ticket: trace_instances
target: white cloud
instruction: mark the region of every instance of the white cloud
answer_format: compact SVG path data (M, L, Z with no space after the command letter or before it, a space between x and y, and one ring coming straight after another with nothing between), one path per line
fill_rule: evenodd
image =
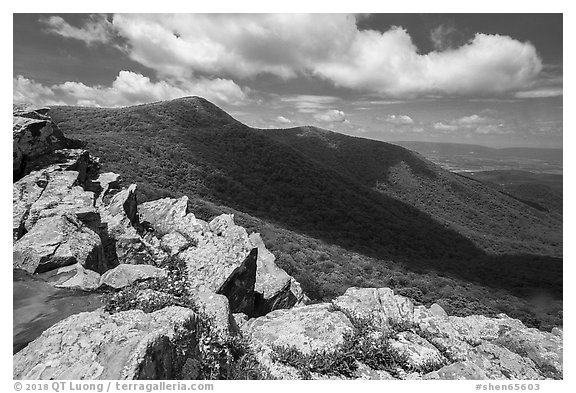
M377 120L380 120L389 123L399 125L409 125L414 124L414 120L409 116L407 115L396 115L392 114L382 118L377 118Z
M148 77L129 71L121 71L111 86L88 86L79 82L67 82L50 86L46 86L20 76L14 79L13 86L13 101L18 102L31 102L44 105L57 105L61 104L112 107L125 106L177 98L185 96L196 95L201 96L219 103L223 102L234 103L246 99L245 93L233 81L222 79L197 79L184 82L172 83L165 81L152 82Z
M371 30L358 30L354 16L341 14L257 14L218 14L134 15L120 14L113 17L114 28L127 42L128 54L134 60L157 71L159 75L185 79L196 73L242 78L249 78L265 73L276 75L282 78L292 78L298 75L315 75L328 80L339 86L384 94L395 97L436 94L460 95L495 94L524 89L530 86L543 67L533 44L520 42L508 36L478 34L469 42L457 48L420 54L407 31L400 27L393 27L383 33ZM448 37L452 32L444 28L436 36Z
M83 41L89 45L96 43L108 43L112 38L114 33L113 25L107 19L105 15L97 14L92 14L82 27L76 27L71 25L61 17L55 16L39 19L45 25L48 32L62 36L66 38L70 38Z
M279 116L275 119L277 123L284 124L292 124L292 121L287 118L282 116Z
M485 117L475 114L471 115L462 117L454 121L456 123L464 125L469 125L484 124L490 122L491 120Z
M453 29L440 26L433 35L438 43L438 50L425 54L420 53L406 30L395 26L384 32L357 29L355 15L339 14L115 14L111 23L104 16L94 16L81 27L73 27L60 17L49 17L45 22L51 32L65 37L79 39L89 44L109 41L113 33L125 42L124 50L131 59L155 71L159 78L182 81L203 75L225 78L251 78L263 74L271 74L286 79L298 76L316 76L332 82L336 86L381 94L391 97L407 97L437 95L491 95L530 89L542 68L542 63L533 45L527 42L523 43L507 36L477 33L471 41L454 48ZM301 111L311 113L313 108L304 106Z
M460 128L456 125L452 124L448 124L444 122L436 122L433 124L433 128L436 130L445 131L455 131L459 129Z
M522 91L515 93L515 97L520 98L543 98L548 97L563 96L563 87L552 87L550 88L542 88L531 90L526 91Z
M440 25L430 31L430 39L433 45L436 50L441 51L453 48L459 38L459 34L457 30L452 26Z
M315 114L314 117L317 121L328 123L343 123L347 121L346 118L345 114L343 111L339 110L331 109L333 110L330 110Z
M435 51L424 55L419 54L408 33L402 28L395 27L385 32L365 31L359 32L349 51L337 59L317 65L315 72L340 86L372 90L393 96L406 96L428 94L442 94L465 95L503 93L523 88L530 85L541 70L542 65L534 47L528 43L522 43L506 36L478 34L467 44L456 49L439 52Z

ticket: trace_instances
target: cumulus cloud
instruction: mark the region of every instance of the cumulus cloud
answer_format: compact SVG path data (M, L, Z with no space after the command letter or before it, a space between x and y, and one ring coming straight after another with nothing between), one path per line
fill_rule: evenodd
M502 120L477 114L473 114L468 116L464 116L453 120L436 122L432 124L432 128L435 130L449 133L457 131L461 133L490 134L507 134L513 132L512 128L507 126ZM486 110L479 112L484 114L493 113L495 112L492 110Z
M13 81L13 101L18 102L31 102L44 105L57 105L62 104L90 106L117 107L177 98L185 96L196 95L218 102L237 102L245 99L245 93L233 81L222 79L196 79L181 83L172 84L166 81L153 82L147 77L140 74L128 71L121 71L111 86L88 86L79 82L66 82L50 86L46 86L18 75Z
M50 33L62 36L62 37L75 39L83 41L87 44L90 45L97 43L106 43L110 41L114 34L114 29L112 23L108 21L105 15L95 14L89 17L82 27L76 27L71 25L61 17L57 16L53 16L40 19L40 20L46 27L46 31Z
M455 131L459 129L459 128L457 125L445 123L446 122L435 122L433 125L433 129L441 131Z
M283 116L279 116L275 119L277 123L284 124L292 124L292 121L287 118Z
M533 44L520 42L508 36L477 34L468 43L455 47L457 32L450 27L439 26L430 34L437 50L427 54L420 54L406 30L395 26L384 32L357 29L356 16L341 14L237 14L233 15L223 14L118 14L113 16L112 27L104 17L94 18L81 28L71 26L61 18L53 17L46 22L52 32L89 43L107 41L111 30L126 42L126 52L130 58L156 71L161 78L186 79L198 74L231 78L252 78L261 74L271 74L285 79L313 75L331 81L334 85L396 97L406 97L435 94L458 95L487 95L529 89L543 67Z
M483 124L490 122L490 119L487 118L474 113L473 115L467 116L462 117L456 120L455 119L455 123L466 125L470 125Z
M443 51L447 49L451 49L457 46L462 41L462 37L458 30L452 26L440 25L430 31L430 39L434 47L438 51Z
M393 96L404 96L430 94L468 95L502 93L523 88L531 85L543 66L534 46L529 43L522 43L506 36L478 34L467 44L456 49L439 52L435 51L424 55L418 53L416 48L406 30L395 27L385 32L365 31L359 32L349 51L336 61L330 61L318 65L315 72L340 86L373 90Z
M388 123L399 125L410 125L414 124L414 120L409 116L407 115L396 115L392 114L382 118L377 119Z
M347 121L344 111L338 110L333 109L314 114L314 118L318 121L328 123L342 123Z

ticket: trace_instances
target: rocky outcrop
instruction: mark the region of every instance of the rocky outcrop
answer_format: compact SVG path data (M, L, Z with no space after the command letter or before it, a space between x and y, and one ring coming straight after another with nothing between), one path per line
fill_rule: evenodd
M47 330L37 339L15 355L13 373L14 379L62 379L67 380L102 379L109 380L132 379L173 379L178 377L179 370L184 363L183 349L192 349L195 344L194 327L196 323L196 315L191 310L180 307L170 307L149 314L136 310L127 311L111 315L98 311L74 315L58 323ZM185 342L187 347L182 347Z
M166 198L144 203L139 206L139 213L142 221L150 223L160 237L167 234L173 233L177 233L190 240L194 241L197 237L197 235L207 229L207 224L205 221L198 219L191 213L187 212L188 197L184 196L178 199Z
M477 315L465 317L448 316L438 305L414 307L409 299L396 295L388 288L349 288L346 293L329 304L321 304L271 312L265 316L244 321L239 326L259 353L258 360L279 378L298 378L297 370L277 359L278 347L288 347L304 356L316 351L321 356L337 358L333 354L339 351L351 352L350 345L342 347L343 336L334 337L335 332L342 332L345 325L359 335L358 329L370 329L366 339L374 340L371 345L379 345L393 358L399 360L396 369L379 370L360 364L354 372L355 378L374 378L382 371L385 378L392 377L399 379L527 379L562 378L562 340L556 335L528 328L519 321L503 315L495 319ZM326 378L330 375L312 375L313 378ZM335 326L335 318L339 321Z
M16 242L13 247L13 262L14 268L22 269L30 273L41 272L78 263L87 268L96 271L102 271L105 267L102 245L99 236L80 222L73 214L66 213L59 215L40 219L29 232Z
M15 178L23 172L27 162L39 156L44 155L58 149L66 147L66 140L58 128L46 114L47 108L35 108L30 106L20 105L13 106L13 174Z
M241 329L244 335L250 339L258 359L262 365L268 369L274 377L282 379L299 379L299 374L295 368L274 361L274 352L283 347L292 348L303 354L309 354L314 351L319 351L328 356L338 350L339 345L343 343L345 335L353 332L353 325L342 312L330 310L329 304L318 304L284 310L275 310L264 316L252 319L242 324Z
M133 283L154 278L159 278L166 277L167 272L163 269L148 265L133 265L121 264L116 267L107 271L101 276L100 283L101 286L105 286L116 289L120 289L133 284Z

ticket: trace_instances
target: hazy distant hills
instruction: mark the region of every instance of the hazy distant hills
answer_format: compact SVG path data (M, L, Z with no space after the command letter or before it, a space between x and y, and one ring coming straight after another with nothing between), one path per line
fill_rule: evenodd
M477 145L429 142L400 141L393 143L417 152L430 159L446 169L458 172L463 171L469 172L493 170L516 170L521 169L539 173L562 174L563 149L543 148L491 148Z
M462 177L442 169L421 157L395 145L361 138L356 138L312 127L299 127L286 130L266 130L261 132L296 149L318 163L359 181L368 188L376 189L389 196L405 202L430 215L438 222L470 239L481 249L491 253L517 253L528 252L547 255L561 255L561 215L554 212L545 211L538 206L516 197L511 197L483 184Z
M312 298L331 297L351 285L370 286L376 283L403 289L424 299L445 298L444 304L460 311L486 298L485 310L512 310L520 307L515 299L500 304L503 294L467 297L461 293L466 285L435 288L414 273L403 273L400 280L382 281L390 278L384 261L401 263L419 274L434 272L453 275L486 287L502 288L522 297L541 292L553 299L562 298L562 261L556 258L562 255L561 215L543 211L481 183L444 170L417 154L396 145L344 135L312 127L302 127L285 130L258 130L239 123L219 108L204 99L192 97L170 101L117 109L73 107L52 107L51 115L66 136L85 141L92 154L101 158L103 170L120 173L125 183L137 183L141 200L170 196L189 195L194 213L209 215L231 208L257 220L254 229L262 232L266 244L279 258L279 264L298 279ZM557 319L557 305L544 311L555 316L535 317L539 320ZM537 313L528 304L519 313Z

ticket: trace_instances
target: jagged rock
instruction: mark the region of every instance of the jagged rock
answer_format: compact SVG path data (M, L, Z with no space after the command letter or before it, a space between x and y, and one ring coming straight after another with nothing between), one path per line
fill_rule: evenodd
M183 348L178 346L184 341L194 344L195 336L196 315L189 309L178 307L170 307L149 314L136 310L126 311L111 315L98 311L74 315L54 325L13 357L14 361L13 375L14 379L63 379L68 380L93 379L121 380L128 379L175 379L184 362L180 354Z
M224 295L228 299L230 306L231 312L242 312L250 315L254 315L255 299L255 294L254 289L256 278L256 262L258 254L258 249L254 248L239 266L234 269L216 291L216 293Z
M46 111L43 108L36 111L31 107L24 109L21 107L13 109L13 173L14 177L20 175L26 162L38 156L49 153L55 150L66 147L66 139L56 125L45 115Z
M526 329L521 321L507 317L503 318L491 318L480 315L470 315L472 316L462 317L450 316L449 321L459 334L460 339L473 345L477 345L487 340L495 340L503 333L512 329Z
M92 207L93 199L93 194L85 191L79 186L81 174L77 169L85 171L90 158L87 152L83 150L67 150L56 151L51 156L58 156L54 159L51 159L48 166L42 166L39 170L31 172L17 181L13 185L13 239L17 240L41 218L66 212L76 213L79 217L96 210Z
M540 331L536 329L530 328L518 328L507 331L500 335L495 341L498 344L521 356L526 357L534 362L543 375L550 378L561 379L563 374L563 349L562 338L550 333Z
M166 276L167 272L163 269L148 265L137 265L121 264L116 267L103 273L100 280L100 285L104 285L115 289L119 289L130 285L136 282L153 278L160 278Z
M488 343L484 343L474 348L475 349L468 355L468 360L475 364L486 373L487 379L521 379L525 380L544 379L537 370L535 364L529 359L527 359L502 347Z
M116 264L132 264L153 265L157 260L159 250L152 250L150 244L148 244L138 232L136 228L139 227L138 207L136 194L137 190L136 184L132 184L127 188L117 193L110 199L109 203L98 207L107 234L109 238L105 245L106 254L117 260L112 261Z
M399 355L406 358L409 366L415 369L420 370L432 367L436 368L440 368L445 365L447 361L439 351L437 348L420 336L410 331L405 331L397 334L390 342L390 346Z
M13 240L19 239L25 232L25 223L31 206L41 195L48 182L48 175L44 172L33 172L13 184Z
M13 105L13 116L35 119L48 120L51 118L47 114L51 108L45 107L41 107L37 106L27 103L18 103Z
M229 214L223 214L218 216L211 220L209 224L209 228L214 234L218 235L222 235L227 230L235 227L234 220L234 216Z
M106 199L113 190L120 190L120 175L112 172L106 172L99 175L97 179L92 182L97 185L93 191L98 194L98 196L95 205L99 206L104 204Z
M435 371L433 371L423 376L423 379L429 380L433 379L448 380L481 380L488 379L488 377L484 371L474 363L470 361L460 361L445 366Z
M93 205L94 203L94 194L88 191L84 191L82 187L78 186L74 186L78 177L78 172L74 171L59 171L48 174L48 182L41 195L31 206L25 224L25 228L29 231L36 223L40 219L65 213L69 213L74 214L79 217L90 214L96 214L96 210Z
M178 256L186 262L190 284L190 288L195 291L209 291L216 292L222 287L224 283L237 268L241 266L246 257L252 248L248 242L242 240L249 238L244 228L235 226L226 231L226 235L216 236L211 232L207 233L200 238L197 247L191 247L181 252Z
M27 162L23 172L26 174L36 171L56 172L57 171L74 171L78 172L77 183L82 186L86 185L88 175L95 171L99 164L97 158L91 157L88 151L83 149L73 149L68 148L57 150L49 154L37 157L32 160Z
M233 317L231 313L228 299L223 295L216 294L211 292L203 292L196 293L194 297L194 303L198 306L200 311L203 312L211 318L216 329L226 335L232 335L237 333L236 325Z
M190 240L196 240L200 233L207 229L207 224L203 221L195 217L194 214L187 212L188 197L184 196L178 199L165 198L144 203L139 206L139 213L142 221L149 222L154 228L160 237L170 233L177 232Z
M52 279L54 286L58 288L78 289L88 291L96 290L100 285L100 280L101 276L97 272L84 268L81 264L77 264L64 267L58 269Z
M173 232L165 235L161 238L160 245L161 249L168 253L171 256L175 255L189 247L191 243L188 239L181 234L177 232Z
M333 304L341 309L357 318L365 319L371 322L372 325L383 331L387 331L392 330L392 326L396 324L413 324L414 307L411 301L407 298L401 296L395 295L391 289L387 288L353 288L346 289L345 294L333 300Z
M282 379L299 379L296 369L273 361L273 355L274 347L293 347L302 354L309 354L314 350L323 351L327 354L333 353L344 341L345 334L353 332L353 326L343 313L339 311L331 311L329 304L316 304L289 309L275 310L264 316L251 319L241 325L241 330L244 336L249 338L254 347L256 356L259 362L270 371L274 377Z
M264 315L272 310L284 308L289 308L296 304L300 299L296 297L298 293L299 286L295 288L293 293L292 288L293 278L275 264L275 257L271 252L267 250L259 233L254 233L249 236L250 243L258 249L257 271L255 289L259 295L257 298L256 311L258 315Z
M87 268L98 272L106 269L101 241L98 235L84 225L72 213L55 216L40 219L33 228L14 244L13 251L13 258L14 268L25 270L30 273L41 272L77 263Z

